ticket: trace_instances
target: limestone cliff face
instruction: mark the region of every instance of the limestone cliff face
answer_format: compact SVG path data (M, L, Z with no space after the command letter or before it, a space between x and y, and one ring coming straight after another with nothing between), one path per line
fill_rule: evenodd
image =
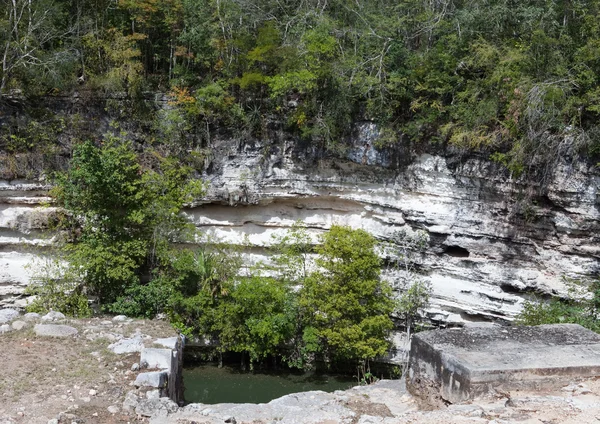
M249 240L248 262L264 259L273 234L282 233L301 219L314 237L336 223L365 229L383 241L399 228L422 229L430 235L430 244L420 266L433 288L432 304L428 312L429 318L441 324L453 324L482 319L511 320L523 305L523 292L532 289L558 293L564 293L563 276L578 278L594 276L598 272L600 263L598 192L600 175L593 166L580 162L562 162L555 169L544 196L529 196L527 184L511 180L494 164L482 159L430 154L411 155L376 149L377 129L371 122L359 125L342 158L324 157L312 146L304 146L281 134L272 140L240 143L229 140L215 141L204 178L210 183L208 197L186 210L186 214L206 235L237 243ZM40 237L45 218L54 209L40 206L46 199L46 187L42 184L5 180L0 185L0 306L22 302L18 296L29 282L28 270L22 268L51 240ZM385 269L385 276L394 281L394 270Z

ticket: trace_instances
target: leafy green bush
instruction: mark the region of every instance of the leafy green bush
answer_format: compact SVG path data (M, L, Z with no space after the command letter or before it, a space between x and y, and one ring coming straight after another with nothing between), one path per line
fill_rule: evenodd
M33 300L27 307L28 312L46 313L52 310L60 311L69 316L80 317L86 317L92 315L92 310L89 305L88 298L84 293L84 289L80 283L73 274L68 264L59 257L54 259L46 259L30 265L33 273L32 284L27 287L26 293L33 296Z
M69 171L57 175L52 195L68 214L57 224L65 235L63 250L69 263L68 272L90 294L96 296L108 310L142 316L151 316L163 310L166 304L164 297L169 291L170 284L160 276L172 267L172 242L188 240L196 229L180 214L183 204L200 195L204 189L200 181L189 180L190 169L177 165L177 161L154 154L156 169L144 167L129 143L110 137L99 147L89 141L76 146Z
M241 352L249 357L251 366L271 356L280 356L288 366L303 369L310 368L318 358L328 361L357 361L361 363L385 353L389 345L388 338L392 325L389 315L394 307L389 286L379 278L380 261L375 251L376 240L365 231L335 226L322 237L323 246L316 248L318 271L309 272L308 255L314 250L306 232L298 223L287 235L276 240L273 261L276 267L268 267L269 275L265 276L260 269L254 269L251 276L238 276L239 263L232 262L227 252L214 252L201 256L202 268L211 271L196 276L196 284L173 294L168 313L175 326L188 336L211 340L220 352L230 351Z
M540 300L528 301L524 304L524 308L517 318L516 323L520 325L533 325L567 323L572 323L577 324L596 332L600 332L600 281L596 280L588 284L584 284L570 281L570 299L560 299L554 298L547 301Z

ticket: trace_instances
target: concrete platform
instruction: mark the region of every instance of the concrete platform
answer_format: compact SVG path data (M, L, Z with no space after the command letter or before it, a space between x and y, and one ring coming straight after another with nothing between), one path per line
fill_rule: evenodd
M600 376L600 335L575 324L560 324L529 327L498 327L468 328L457 330L438 330L419 333L413 337L410 353L407 386L413 394L421 396L439 396L446 402L457 403L476 398L493 390L504 391L520 389L527 390L552 389L563 386L574 380Z

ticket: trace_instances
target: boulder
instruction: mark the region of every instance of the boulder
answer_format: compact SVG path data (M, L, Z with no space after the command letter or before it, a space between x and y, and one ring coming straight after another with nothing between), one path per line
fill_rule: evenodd
M41 317L41 320L45 322L49 322L58 321L66 319L65 315L60 312L56 311L50 311L45 315Z
M12 327L13 329L18 331L23 329L24 328L28 326L27 322L19 320L17 320L12 322Z
M139 397L136 392L137 391L132 390L127 393L123 402L122 407L124 411L129 412L133 412L137 406L139 402Z
M3 308L5 309L0 309L0 324L5 324L15 319L19 316L19 312L14 309L8 308Z
M35 334L39 336L54 337L68 337L73 336L78 334L78 330L73 327L65 325L49 324L38 324L34 326L34 330Z
M127 316L123 315L118 315L114 317L113 316L112 321L117 322L124 322L129 320L129 318Z
M158 389L154 389L156 390L151 390L145 393L147 399L157 399L161 397L160 394L160 390Z
M175 412L179 409L178 405L171 400L167 398L155 398L151 399L144 399L140 400L135 410L136 414L146 417L154 416L159 414L164 415Z
M158 371L156 372L152 372L140 373L136 378L134 385L138 387L142 387L162 388L166 386L167 381L168 377L168 373L163 371Z
M144 348L141 352L140 366L143 368L156 369L162 369L171 370L171 359L172 353L171 349Z
M28 312L30 313L26 313L23 317L26 321L36 321L41 319L41 315L37 313L33 312Z
M108 348L115 353L118 354L141 352L144 347L144 343L142 338L139 334L131 338L122 339L114 343L109 345Z

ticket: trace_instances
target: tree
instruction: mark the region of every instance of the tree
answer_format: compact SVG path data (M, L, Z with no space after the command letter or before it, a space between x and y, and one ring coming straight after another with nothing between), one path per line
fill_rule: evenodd
M193 234L194 228L180 213L184 204L203 194L203 184L197 180L189 180L190 170L179 165L175 160L154 155L155 169L144 167L130 143L113 137L109 137L100 147L89 141L76 146L70 168L67 172L58 174L52 194L58 204L64 208L66 215L59 225L67 235L64 246L72 273L77 275L87 293L98 296L101 303L115 312L131 304L136 296L146 296L154 293L154 298L160 298L161 285L151 284L158 273L174 265L171 242L184 241ZM163 299L162 307L143 301L158 313L168 299ZM147 314L142 307L137 314Z
M235 336L229 342L232 351L247 352L250 358L251 369L254 362L266 359L268 355L276 355L281 353L291 338L295 327L295 321L296 315L294 298L295 294L284 282L268 277L255 276L242 280L236 287L232 294L233 314L229 314L230 322L225 321L225 325L231 323L233 331L222 331L222 334L230 334Z
M174 325L189 337L200 337L211 341L220 357L225 352L238 352L242 354L242 366L246 367L246 356L250 361L250 367L268 357L281 354L286 344L291 340L296 323L295 294L284 281L256 274L249 277L241 277L237 276L241 263L229 252L218 252L208 253L200 251L193 255L196 264L177 270L179 274L187 275L192 278L185 278L188 283L179 286L169 305L169 314ZM197 270L190 274L188 270Z
M399 273L397 280L398 289L402 292L397 302L395 312L403 319L408 338L416 322L423 310L428 305L431 292L431 287L429 283L424 280L417 270L421 254L426 250L429 240L429 236L425 231L419 230L412 232L404 230L393 232L389 242L384 247L391 260L396 261L396 269Z
M70 65L77 60L77 56L73 51L61 46L63 38L70 32L70 28L65 28L61 21L64 16L64 8L61 2L49 0L2 0L0 10L0 53L2 63L0 81L0 94L4 94L12 79L18 77L26 81L26 87L36 84L35 80L46 79L53 80L60 79L66 67L71 74ZM17 83L16 88L23 87Z
M291 285L301 286L309 275L310 257L314 250L312 240L305 227L302 221L297 221L287 233L283 236L273 236L274 243L271 248L274 254L272 258L278 273L278 278Z
M314 331L321 342L321 351L327 360L352 360L363 364L368 360L386 353L389 346L388 336L393 326L390 315L394 307L390 285L380 279L380 259L375 251L376 240L364 230L354 230L348 227L334 225L329 232L322 236L322 244L315 249L319 256L315 261L319 269L308 277L300 293L300 304L305 322L305 331Z

